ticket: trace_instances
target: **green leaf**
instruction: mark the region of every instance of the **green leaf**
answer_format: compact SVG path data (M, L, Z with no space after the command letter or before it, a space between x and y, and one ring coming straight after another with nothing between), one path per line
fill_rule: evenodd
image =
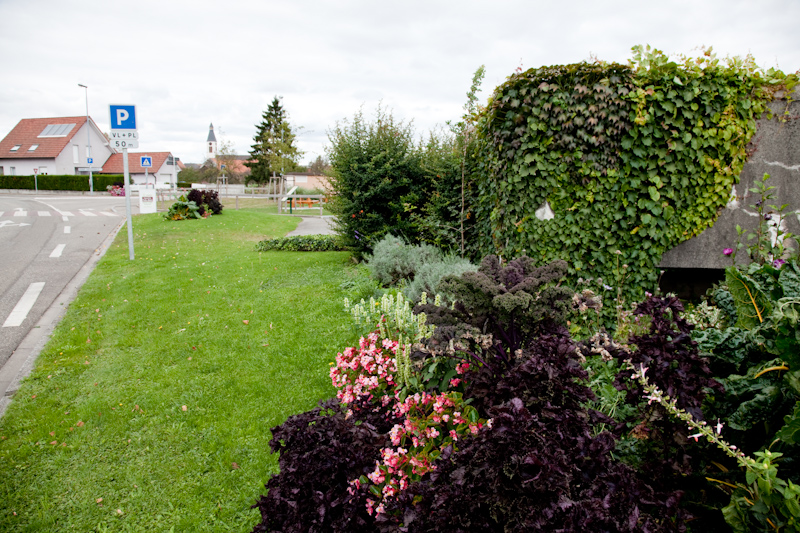
M771 300L753 279L734 267L729 267L726 271L726 282L735 302L738 317L737 326L747 329L753 329L760 326L771 311Z
M790 261L781 269L779 277L779 282L782 288L784 297L793 298L800 298L800 271L795 261Z
M728 524L735 533L749 533L749 528L746 521L746 516L739 504L739 500L743 500L743 498L737 498L735 492L729 504L722 509L722 513L726 523Z
M776 434L776 438L788 444L796 444L800 443L800 400L795 405L794 412L790 415L784 416L784 425Z
M750 400L741 403L734 413L728 418L728 424L731 428L743 431L746 431L764 422L783 400L783 395L778 387L772 386L768 386L764 388Z

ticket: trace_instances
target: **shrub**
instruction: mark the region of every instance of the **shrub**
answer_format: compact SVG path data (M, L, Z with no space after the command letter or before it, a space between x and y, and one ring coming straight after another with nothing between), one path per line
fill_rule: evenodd
M784 91L786 105L798 76L758 68L751 57L719 59L708 48L700 58L683 57L676 61L659 51L636 47L629 65L598 62L542 67L512 74L494 92L478 124L485 167L476 169L474 180L479 192L474 210L480 228L473 235L484 253L527 254L541 261L570 260L570 281L590 274L612 280L615 250L620 250L622 262L630 266L629 282L624 288L626 301L638 301L658 280L658 263L663 253L710 227L717 219L748 156L748 144L769 101ZM777 112L774 120L785 119Z
M193 201L187 200L186 196L180 196L178 200L172 205L164 216L164 220L174 220L197 219L202 218L198 205Z
M201 216L208 216L205 211L209 211L213 215L221 214L223 206L219 200L217 191L192 189L187 196L188 201L193 202L198 206L198 211Z
M315 252L328 251L346 251L346 249L341 243L337 236L329 235L303 235L299 236L282 237L264 240L256 243L256 251L311 251Z
M478 267L466 259L453 255L447 255L442 260L438 261L427 262L418 267L415 272L412 280L403 290L406 297L413 302L418 302L423 292L431 295L436 294L440 294L439 285L442 279L449 276L453 276L457 277L466 272L472 272L476 271ZM441 295L447 297L446 293Z
M281 474L270 480L269 493L258 501L265 521L255 531L375 531L388 532L541 531L654 531L719 530L724 516L736 531L765 530L770 523L791 531L799 515L800 487L777 477L775 460L781 460L781 471L791 476L796 466L791 453L800 427L800 407L796 407L771 429L772 444L783 449L756 452L757 462L728 447L727 455L694 440L720 433L723 423L703 423L704 410L725 396L691 337L692 326L681 317L682 305L674 298L650 298L637 306L636 313L646 318L628 346L617 344L603 331L577 344L566 327L573 293L560 285L568 267L562 261L538 267L526 256L506 263L489 255L477 271L449 277L444 282L456 301L448 307L424 301L412 311L401 295L353 305L353 316L365 328L380 327L337 356L330 372L340 402L287 421L288 438L277 427L273 449L281 453ZM800 268L792 264L782 273L767 263L744 282L752 295L760 291L780 300L783 313L757 325L764 350L795 350L795 289L800 286ZM588 407L598 399L587 385L594 380L580 363L590 354L598 354L606 365L605 386L620 367L617 383L631 404L617 412L618 421ZM757 387L759 379L788 395L796 394L798 377L774 360L737 386ZM732 297L741 318L766 305L755 296L747 304L736 290ZM729 461L733 456L747 463L746 484ZM718 486L732 488L728 507ZM686 424L699 433L689 436Z
M374 277L382 284L386 286L392 286L403 280L413 280L417 271L426 263L441 260L441 252L433 246L425 244L421 245L407 245L399 238L387 233L374 247L373 254L367 258L367 266Z
M338 400L328 400L311 411L290 417L285 423L272 429L271 450L279 455L280 474L273 476L266 485L268 491L253 507L259 508L263 521L254 528L253 533L270 532L365 532L374 531L371 517L366 513L365 495L348 491L350 481L372 471L382 446L388 444L386 435L377 432L375 427L367 422L357 423L357 419L345 416Z
M27 176L22 176L0 175L0 189L28 189L33 190L37 185L39 190L52 190L85 191L89 190L89 184L88 175L58 175L47 174L35 176L31 175ZM121 184L122 175L115 175L93 174L93 186L95 191L101 191L106 189L108 185Z
M411 126L394 119L391 114L378 108L374 122L369 122L359 111L351 121L340 123L329 133L331 170L329 180L332 197L328 208L336 215L336 231L357 254L370 253L374 245L387 233L393 232L413 242L417 240L418 232L406 211L411 206L421 205L429 199L432 186L431 176L422 169L422 149L415 144L415 135Z

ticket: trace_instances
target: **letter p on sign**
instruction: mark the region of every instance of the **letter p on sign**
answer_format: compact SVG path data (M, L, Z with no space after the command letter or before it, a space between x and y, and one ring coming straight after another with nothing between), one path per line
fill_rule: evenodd
M110 114L111 130L137 130L135 107L134 105L110 105Z

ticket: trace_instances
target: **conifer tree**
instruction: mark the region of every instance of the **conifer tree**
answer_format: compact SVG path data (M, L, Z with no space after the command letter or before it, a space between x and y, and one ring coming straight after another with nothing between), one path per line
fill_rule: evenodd
M275 96L269 107L262 115L262 122L256 126L257 130L250 153L251 161L245 164L251 169L251 174L248 180L261 184L268 183L273 173L278 174L295 170L298 166L298 160L301 154L295 143L296 135L289 124L287 114L282 105L280 97Z

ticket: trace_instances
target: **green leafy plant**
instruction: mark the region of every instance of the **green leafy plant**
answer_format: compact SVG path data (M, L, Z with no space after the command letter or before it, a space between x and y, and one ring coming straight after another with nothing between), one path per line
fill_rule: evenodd
M332 235L302 235L300 236L281 237L259 241L256 245L256 250L261 252L268 251L311 251L315 252L328 251L346 251L347 249L342 245L337 237Z
M346 245L352 248L357 255L371 252L376 243L388 233L394 233L413 243L418 237L418 229L405 213L405 205L422 205L430 196L431 178L422 167L422 149L417 145L412 127L393 118L391 114L379 108L373 121L368 121L360 111L351 120L340 123L328 134L331 147L328 154L332 167L329 178L332 196L329 208L336 216L336 230Z
M688 437L697 439L702 438L715 445L728 456L736 461L746 472L745 483L738 482L734 485L726 482L709 478L709 481L733 488L730 504L721 510L725 519L736 533L785 531L790 532L800 531L800 486L778 477L778 468L776 463L784 454L767 450L754 452L756 459L747 456L734 445L730 444L721 437L723 424L719 423L712 429L709 424L697 418L678 405L678 398L667 395L655 385L651 384L646 376L648 368L642 363L638 368L628 360L628 368L633 371L631 379L637 381L649 403L655 402L668 412L671 416L687 424L696 433Z
M203 218L199 210L199 206L193 201L187 200L186 196L181 195L178 199L169 209L167 213L163 216L165 220L171 221Z
M764 175L761 181L756 181L754 185L749 191L759 198L755 203L750 206L756 213L758 222L756 228L749 232L738 225L736 227L738 238L734 248L725 249L723 253L731 257L732 264L736 264L736 257L739 250L746 249L749 260L762 264L769 262L778 268L791 253L791 249L786 246L794 236L784 228L785 211L789 204L778 205L768 203L774 201L775 187L767 184L770 177L769 173Z
M617 264L614 250L620 250L620 262L630 266L623 292L626 302L640 301L646 289L654 287L658 278L657 264L664 252L712 225L723 207L748 155L746 148L755 131L755 120L764 113L777 88L794 84L794 77L759 69L750 58L718 60L709 48L699 59L684 58L674 61L658 50L636 47L630 65L610 64L600 62L538 68L513 74L495 91L477 124L485 166L473 168L478 194L475 212L482 225L475 235L482 253L525 254L545 262L560 259L570 260L569 283L580 277L611 279ZM614 310L609 305L603 310L607 326L613 326Z

